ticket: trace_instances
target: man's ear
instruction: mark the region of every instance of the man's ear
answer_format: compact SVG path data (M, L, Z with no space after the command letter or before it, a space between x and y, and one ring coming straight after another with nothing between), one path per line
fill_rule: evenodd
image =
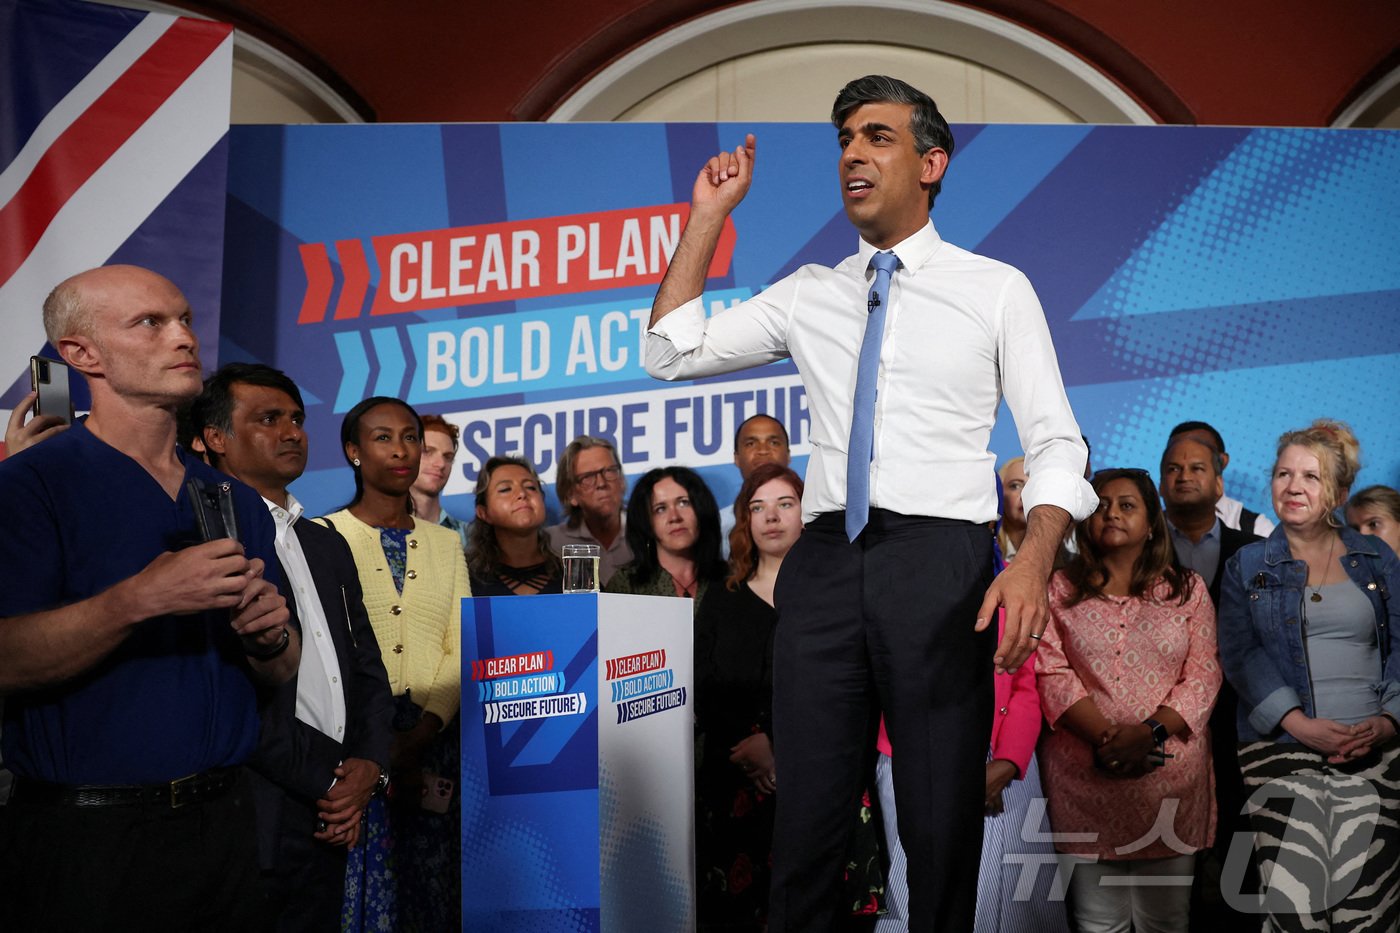
M226 454L227 447L225 432L216 426L208 425L203 428L199 435L208 451L221 456Z
M947 169L949 158L946 151L937 147L931 147L921 158L922 165L920 179L921 183L931 185L941 180Z
M90 337L78 334L73 334L59 339L56 349L60 357L73 369L85 376L100 375L102 366L101 353L95 341Z

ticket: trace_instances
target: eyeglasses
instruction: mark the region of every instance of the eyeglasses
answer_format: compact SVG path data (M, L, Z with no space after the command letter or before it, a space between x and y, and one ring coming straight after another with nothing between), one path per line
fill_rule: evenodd
M584 490L591 490L597 486L601 480L610 483L620 480L622 472L620 466L614 465L605 468L580 474L575 479L576 486Z

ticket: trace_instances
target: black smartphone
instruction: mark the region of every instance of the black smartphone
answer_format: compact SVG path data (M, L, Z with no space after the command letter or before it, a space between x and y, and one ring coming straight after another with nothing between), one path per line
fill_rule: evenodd
M68 366L64 362L39 356L31 356L30 365L31 387L37 396L34 412L36 416L52 416L60 418L65 424L72 424L72 408Z
M223 538L239 539L237 518L232 497L231 482L205 482L195 476L186 481L186 488L195 516L201 538L206 542Z

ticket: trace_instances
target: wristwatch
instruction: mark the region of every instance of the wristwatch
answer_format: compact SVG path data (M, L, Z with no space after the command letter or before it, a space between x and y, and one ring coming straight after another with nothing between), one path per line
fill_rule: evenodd
M389 772L381 767L378 779L375 785L374 792L382 794L386 792L389 784Z
M1159 747L1164 746L1169 737L1169 733L1166 727L1158 721L1152 718L1148 718L1143 721L1145 725L1149 726L1154 743Z

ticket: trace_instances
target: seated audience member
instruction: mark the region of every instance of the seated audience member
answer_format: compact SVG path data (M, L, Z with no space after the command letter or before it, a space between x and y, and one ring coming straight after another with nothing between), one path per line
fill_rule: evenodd
M1202 576L1213 606L1218 606L1224 566L1230 557L1243 546L1259 539L1254 533L1224 526L1215 509L1223 490L1223 456L1211 446L1184 432L1169 441L1160 461L1160 487L1168 530L1178 563ZM1215 844L1201 861L1193 917L1196 927L1227 926L1239 931L1259 928L1259 916L1232 910L1221 887L1231 883L1221 877L1235 833L1250 831L1244 811L1247 795L1239 769L1235 726L1237 698L1231 685L1223 682L1209 720L1218 819ZM1258 869L1251 863L1247 871L1248 887L1254 888Z
M690 597L698 607L711 583L723 577L725 566L720 556L718 510L712 494L698 473L682 466L651 469L636 483L627 510L627 536L634 558L616 573L605 588L609 593Z
M697 611L695 642L695 708L703 745L697 778L698 917L700 930L761 931L766 922L776 781L771 726L773 636L778 616L773 606L773 587L782 561L802 531L801 512L802 481L792 470L776 463L765 463L750 472L735 502L736 523L731 535L729 574L723 585L712 586Z
M623 508L627 482L613 444L605 439L586 435L575 438L566 448L556 471L556 492L567 516L565 521L546 529L552 553L558 556L565 544L596 544L601 550L599 570L600 583L605 585L619 568L631 561L634 555L629 545Z
M214 467L247 484L260 494L277 527L276 551L294 596L304 647L297 675L262 699L260 745L251 762L267 929L295 933L340 930L348 850L359 842L361 818L373 794L387 784L393 702L379 648L362 602L360 582L351 552L341 536L302 516L302 506L286 488L305 470L308 452L304 408L298 386L282 372L261 364L231 363L210 377L187 415Z
M1101 497L1099 509L1077 527L1079 551L1068 567L1051 577L1049 622L1039 652L1037 677L1043 708L1053 730L1042 744L1040 762L1053 834L1072 893L1075 923L1080 931L1188 931L1195 853L1211 845L1216 824L1207 720L1222 677L1216 658L1215 618L1202 580L1176 563L1155 487L1145 471L1115 469L1096 472L1092 483Z
M1359 469L1359 445L1349 428L1340 422L1323 420L1280 436L1270 484L1279 525L1268 539L1242 547L1225 567L1220 618L1220 656L1226 674L1238 694L1239 759L1247 789L1256 793L1250 814L1271 931L1395 931L1400 925L1400 743L1396 739L1400 702L1400 648L1394 633L1400 621L1400 560L1384 543L1341 525L1334 517Z
M455 930L460 924L460 803L455 787L460 769L460 738L457 717L461 688L460 601L471 594L465 558L456 535L444 527L414 518L410 493L421 461L421 423L415 411L399 398L373 397L356 404L342 419L342 450L354 473L355 495L347 507L322 519L347 540L359 572L365 607L379 644L394 697L394 735L390 753L391 789L389 812L371 802L367 845L353 849L347 877L346 928L352 930L404 929Z
M447 512L441 505L441 494L451 477L459 442L459 428L440 416L430 414L421 416L423 426L422 453L418 477L410 490L415 516L427 522L436 523L457 533L464 552L467 546L469 523L464 522Z
M1245 508L1241 502L1224 494L1223 490L1216 503L1216 511L1226 527L1246 531L1265 538L1273 529L1273 523L1265 516ZM1214 427L1202 421L1189 421L1176 425L1169 434L1169 441L1179 436L1190 437L1207 446L1220 454L1222 466L1220 472L1229 464L1230 458L1221 435Z
M1395 552L1400 553L1400 492L1384 485L1374 485L1361 490L1350 498L1346 507L1346 521L1350 527L1364 535L1372 535L1381 539Z
M176 410L201 391L199 348L187 299L171 281L146 269L116 264L79 273L58 285L43 304L47 339L91 390L92 408L86 419L0 462L0 564L7 574L0 590L0 696L4 696L3 759L15 776L12 796L0 815L0 928L7 931L140 929L146 931L243 931L256 923L257 850L252 804L243 768L258 742L257 687L282 684L298 670L301 641L281 593L272 519L254 491L223 476L176 446ZM218 492L236 517L240 540L201 532L187 484Z
M473 594L477 596L522 595L562 592L562 561L551 549L543 527L546 517L543 493L538 476L529 462L521 458L496 456L489 459L480 470L476 486L476 519L472 524L467 556Z

